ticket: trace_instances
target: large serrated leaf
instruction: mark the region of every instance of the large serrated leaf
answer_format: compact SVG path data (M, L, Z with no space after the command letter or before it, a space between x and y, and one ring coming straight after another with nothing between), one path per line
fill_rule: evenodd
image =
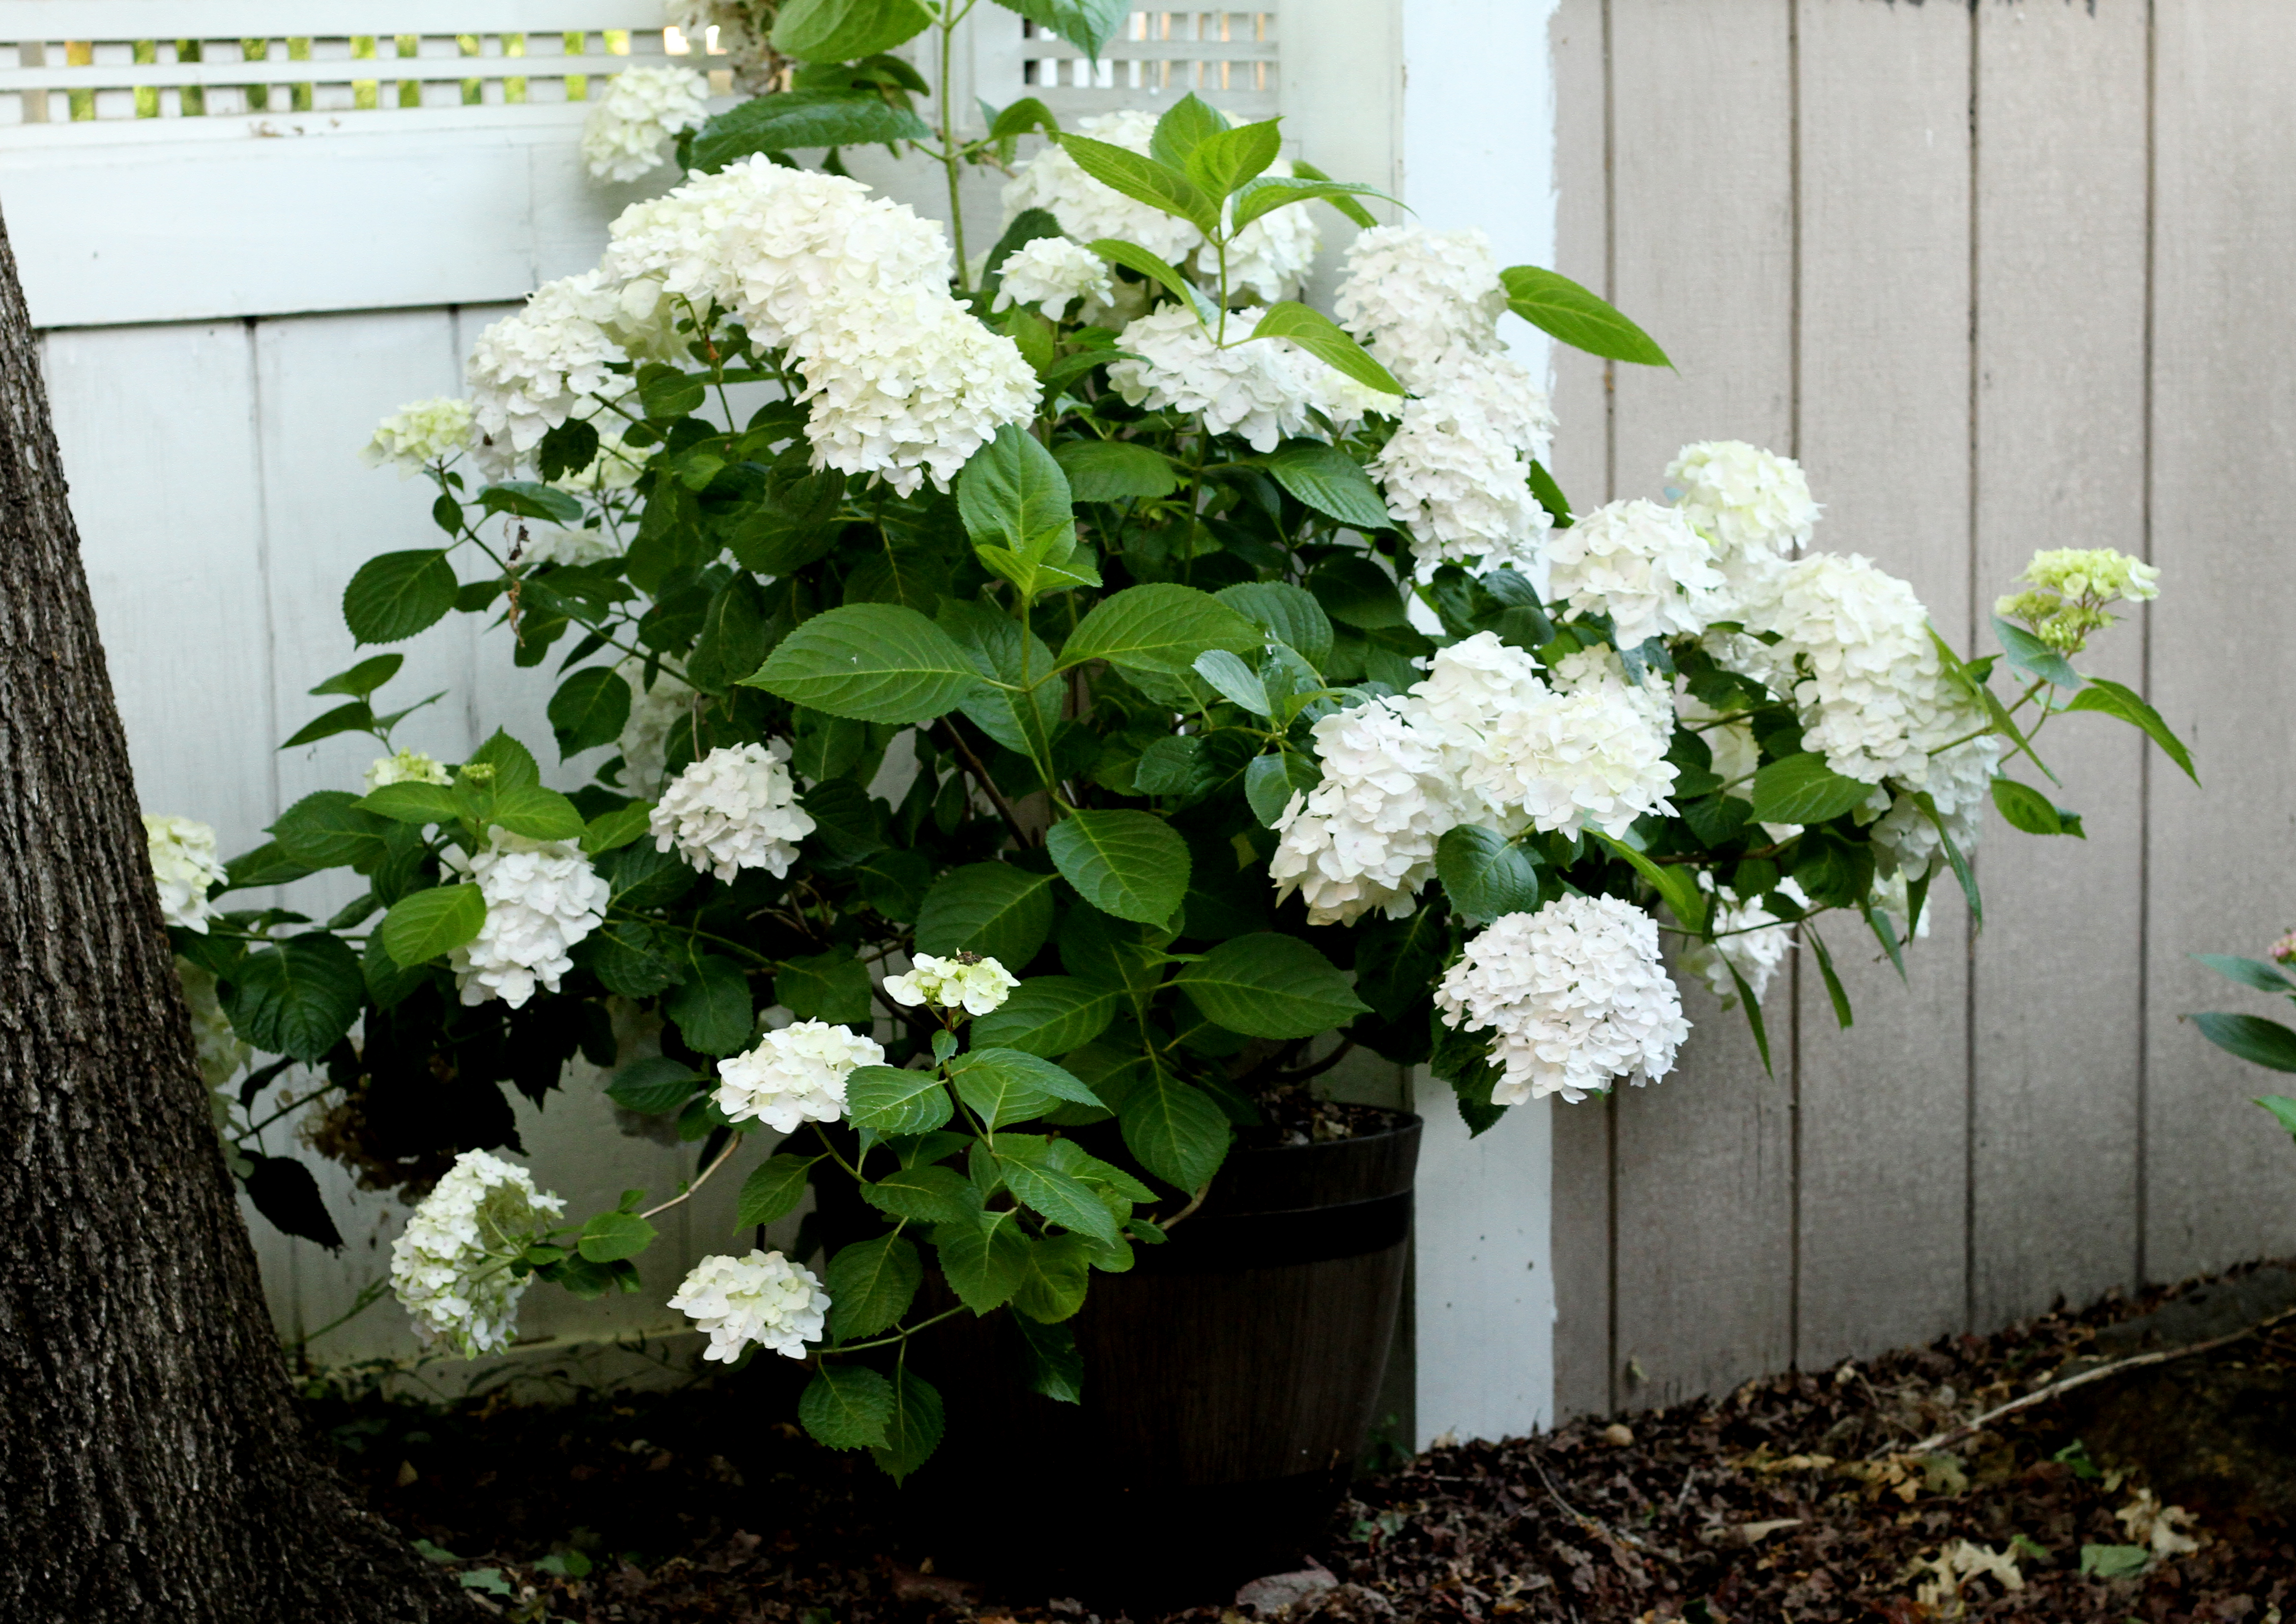
M945 956L968 951L997 959L1016 973L1037 956L1051 931L1054 915L1054 875L1034 873L1010 864L991 862L961 866L939 879L926 895L916 922L915 941L920 951Z
M796 1209L806 1193L808 1172L816 1159L779 1152L758 1167L745 1178L737 1198L736 1226L743 1227L771 1224Z
M1090 1042L1110 1025L1123 1003L1122 989L1062 976L1041 976L1024 980L998 1009L974 1021L972 1040L980 1046L1009 1048L1043 1056L1062 1055Z
M1765 823L1810 824L1825 823L1851 810L1872 796L1876 786L1833 771L1821 752L1805 751L1767 764L1759 770L1752 783L1752 819Z
M2203 1013L2188 1017L2208 1040L2243 1060L2276 1070L2296 1072L2296 1032L2280 1023L2249 1014Z
M934 1073L873 1066L857 1069L847 1079L848 1119L857 1128L867 1128L886 1138L930 1132L947 1123L954 1111L954 1103Z
M1665 351L1636 324L1591 291L1545 267L1521 266L1502 270L1501 280L1507 292L1510 310L1565 343L1597 357L1646 365L1671 366Z
M336 937L314 931L249 954L235 968L224 1005L235 1032L259 1050L308 1062L319 1060L348 1029L363 1007L366 985L357 957Z
M1181 905L1187 889L1191 859L1185 840L1166 822L1145 812L1115 809L1077 812L1052 826L1046 836L1046 849L1062 875L1090 905L1115 917L1145 924L1162 924Z
M883 1375L867 1367L840 1361L824 1361L799 1399L798 1417L808 1433L825 1447L840 1450L883 1446L895 1409L894 1385Z
M1177 584L1157 583L1127 588L1099 602L1069 636L1058 655L1062 668L1096 660L1121 668L1175 675L1190 670L1198 655L1213 648L1251 653L1262 647L1264 634L1251 620L1205 593Z
M1103 1103L1091 1089L1064 1069L1038 1055L1011 1048L977 1047L952 1062L952 1079L962 1100L993 1129L1039 1116L1057 1101L1097 1107Z
M381 937L391 960L399 966L419 966L474 939L484 926L488 910L481 888L472 884L455 884L418 890L394 904L380 925Z
M898 1323L906 1313L922 1278L922 1266L914 1244L899 1234L890 1234L840 1249L829 1261L823 1284L832 1300L832 1328L839 1341L875 1335Z
M805 622L781 643L757 673L742 682L798 704L856 719L905 726L931 720L957 707L981 681L976 666L961 647L929 619L911 609L893 604L868 603L832 609Z
M1293 935L1262 931L1218 943L1199 961L1186 965L1174 981L1208 1018L1225 1029L1255 1037L1286 1039L1309 1037L1333 1029L1370 1009L1353 991L1346 976L1313 946Z
M1374 531L1392 528L1394 521L1382 497L1360 463L1336 447L1309 439L1287 441L1265 460L1267 470L1285 490L1306 506L1358 530Z
M1283 300L1269 307L1253 330L1253 339L1283 338L1332 368L1378 391L1398 398L1398 407L1405 392L1401 384L1351 336L1327 316L1298 301Z
M1152 1174L1183 1191L1193 1193L1208 1183L1226 1156L1233 1133L1226 1117L1201 1089L1156 1070L1135 1082L1118 1112L1125 1144Z

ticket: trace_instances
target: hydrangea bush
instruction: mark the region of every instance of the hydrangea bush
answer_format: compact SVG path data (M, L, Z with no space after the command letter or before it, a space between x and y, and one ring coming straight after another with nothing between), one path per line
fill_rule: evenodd
M913 13L945 59L949 13L829 2L760 19L799 82L692 127L693 97L631 81L591 145L608 174L674 150L684 178L620 216L599 267L546 286L477 342L465 400L418 403L385 420L369 453L432 480L438 545L370 560L342 603L358 644L399 644L456 613L506 623L521 665L554 670L550 740L496 736L451 766L397 746L381 700L402 657L376 653L314 690L340 701L289 743L364 730L385 750L363 783L305 798L225 874L186 825L154 821L153 850L178 949L242 1044L279 1060L239 1085L227 1133L291 1059L314 1065L310 1136L373 1185L424 1197L393 1271L417 1323L463 1353L502 1346L526 1284L636 1292L654 1215L723 1168L750 1133L777 1136L738 1196L743 1230L791 1214L813 1180L850 1180L882 1228L833 1248L708 1257L670 1297L728 1361L756 1347L814 1362L800 1417L816 1437L906 1474L939 1437L941 1398L906 1366L908 1337L947 1315L1014 1312L1038 1390L1074 1397L1073 1317L1095 1272L1121 1272L1202 1201L1233 1144L1346 1047L1434 1070L1478 1132L1516 1103L1661 1079L1690 1033L1667 961L1739 1002L1762 1046L1761 992L1800 942L1849 1016L1818 922L1844 918L1899 964L1940 874L1978 898L1968 859L1988 799L2021 831L2076 835L2031 742L2062 712L2101 711L2184 751L2137 694L2069 665L2110 602L2151 596L2152 572L2112 553L2044 554L1999 621L2000 652L1965 660L1939 637L1908 585L1862 556L1807 552L1819 509L1792 461L1731 441L1690 445L1662 475L1667 497L1575 510L1542 463L1556 426L1537 377L1509 353L1514 321L1623 364L1664 364L1658 345L1596 297L1540 267L1500 267L1481 234L1374 223L1367 192L1283 156L1275 122L1235 126L1200 100L1060 127L1039 103L1005 108L970 143L917 119L882 21ZM699 1147L687 1186L567 1223L527 1175L488 1153L516 1142L503 1082L541 1100L578 1053L613 1070L612 1100ZM781 151L857 139L908 141L936 162L1008 168L1001 234L974 263L932 222ZM331 920L231 908L228 895L340 867L365 889ZM1301 298L1326 231L1355 226L1328 314ZM1059 4L1047 16L1090 48L1102 6Z

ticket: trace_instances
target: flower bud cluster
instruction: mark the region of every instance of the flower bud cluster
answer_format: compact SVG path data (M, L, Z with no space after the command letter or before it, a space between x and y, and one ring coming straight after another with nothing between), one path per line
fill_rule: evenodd
M2089 636L2116 621L2106 606L2117 602L2143 603L2158 597L2159 569L2110 548L2041 550L2035 554L2021 576L2030 589L1997 599L1995 612L2003 619L2023 622L2041 642L2067 655L2085 649Z

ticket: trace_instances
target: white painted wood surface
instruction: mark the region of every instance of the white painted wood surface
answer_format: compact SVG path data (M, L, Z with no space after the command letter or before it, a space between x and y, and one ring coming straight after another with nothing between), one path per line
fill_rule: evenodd
M1415 1095L1426 1123L1418 1181L1414 1316L1417 1369L1416 1425L1422 1445L1447 1434L1461 1438L1515 1436L1549 1423L1554 1414L1554 1281L1549 1226L1552 1157L1546 1105L1518 1106L1491 1132L1471 1141L1446 1090L1423 1077ZM1480 228L1489 235L1501 264L1552 264L1554 249L1554 112L1546 37L1554 0L1403 0L1399 193L1418 222L1438 230ZM1546 368L1546 337L1510 317L1505 331L1517 357L1538 372Z

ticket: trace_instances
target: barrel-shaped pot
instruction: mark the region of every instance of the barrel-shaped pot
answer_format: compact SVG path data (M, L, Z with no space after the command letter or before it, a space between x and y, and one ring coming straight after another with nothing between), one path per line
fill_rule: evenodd
M1407 1260L1420 1120L1397 1112L1379 1130L1341 1140L1234 1151L1201 1209L1173 1226L1164 1245L1136 1247L1136 1267L1125 1275L1094 1274L1086 1305L1070 1323L1085 1367L1081 1404L1061 1403L1028 1390L1020 1379L1018 1333L1004 1315L984 1323L961 1316L917 1341L910 1362L943 1391L950 1430L939 1456L913 1480L923 1511L962 1546L940 1560L1003 1581L1142 1606L1202 1599L1296 1560L1330 1513L1364 1448L1385 1374Z

